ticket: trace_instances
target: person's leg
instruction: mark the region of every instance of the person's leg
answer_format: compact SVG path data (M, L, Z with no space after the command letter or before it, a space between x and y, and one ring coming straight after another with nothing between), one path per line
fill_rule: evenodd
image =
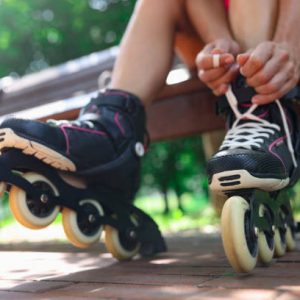
M278 13L278 0L250 0L252 1L244 0L231 0L229 8L229 22L233 36L240 46L242 52L247 50L256 46L261 42L272 39L275 29Z
M229 28L228 20L224 2L223 0L215 0L211 1L203 0L186 0L186 10L190 20L199 35L205 43L209 43L220 38L225 39L231 39L231 34Z
M163 86L172 62L175 33L179 28L179 24L183 17L183 7L184 1L180 0L140 0L137 4L133 15L122 41L120 49L120 53L116 61L112 77L111 88L127 91L136 95L142 100L144 104L148 104Z

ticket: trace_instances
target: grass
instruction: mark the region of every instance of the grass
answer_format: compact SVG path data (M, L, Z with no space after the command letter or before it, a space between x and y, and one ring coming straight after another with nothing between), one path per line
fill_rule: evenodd
M177 232L177 231L203 227L203 226L215 224L219 222L212 207L208 203L208 199L202 195L183 194L182 199L182 204L184 209L184 213L177 208L177 201L174 194L170 193L169 198L170 214L163 214L164 208L164 203L162 198L159 194L154 194L147 196L140 197L135 201L136 206L140 208L151 216L159 226L162 231Z

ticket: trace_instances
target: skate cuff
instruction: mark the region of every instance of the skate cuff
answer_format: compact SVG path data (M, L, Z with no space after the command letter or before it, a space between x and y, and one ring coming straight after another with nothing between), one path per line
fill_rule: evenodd
M126 112L129 113L134 113L141 110L145 110L142 103L138 97L132 94L118 90L107 90L106 92L99 97L95 99L96 105L102 106L108 106L113 107ZM103 95L106 96L110 96L108 97L103 97Z

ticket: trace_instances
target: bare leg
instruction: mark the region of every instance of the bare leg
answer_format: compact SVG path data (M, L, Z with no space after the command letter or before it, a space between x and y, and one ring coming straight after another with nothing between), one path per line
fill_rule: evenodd
M278 1L276 0L237 0L231 0L229 11L229 20L234 39L240 44L242 52L259 44L260 42L270 40L273 38L278 12Z
M186 0L186 9L190 19L197 32L201 37L205 43L209 43L217 39L224 38L231 38L231 34L229 28L228 19L223 0L209 0L211 1L203 0Z
M175 33L182 18L183 4L183 0L140 0L137 4L135 10L121 44L120 53L115 65L111 87L128 91L139 96L145 104L149 104L153 98L163 86L172 62Z

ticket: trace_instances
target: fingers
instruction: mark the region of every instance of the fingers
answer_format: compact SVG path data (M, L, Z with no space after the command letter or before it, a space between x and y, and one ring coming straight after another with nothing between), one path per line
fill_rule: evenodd
M280 70L271 80L264 84L255 88L258 94L253 97L252 102L260 105L269 103L275 100L280 98L290 91L294 87L295 87L299 80L299 75L295 71L293 67L292 63L286 65L284 69Z
M258 94L252 99L253 103L261 105L268 103L280 98L296 85L299 78L299 72L297 69L297 62L292 58L288 49L283 48L282 45L271 42L266 42L259 45L254 49L250 50L249 53L238 55L237 60L240 66L240 71L246 78L248 85L254 88Z
M280 90L275 92L275 93L264 95L259 94L255 96L254 96L252 100L253 104L264 105L272 102L278 99L279 99L286 94L294 87L295 87L298 81L296 81L293 79L291 79L291 80L287 82L282 86L281 86Z
M235 56L238 51L238 44L231 40L221 39L216 41L205 46L201 52L197 55L196 59L196 63L198 70L198 76L207 86L211 88L216 95L224 94L228 90L228 85L237 71L237 65L232 67L235 62Z
M213 53L215 54L207 54L200 52L201 53L197 55L196 60L196 64L199 70L209 70L221 67L225 67L233 63L234 62L234 58L232 54L227 53L223 54ZM216 61L216 60L219 60L218 65Z
M227 90L229 85L234 79L238 73L239 66L236 64L234 64L229 67L225 69L217 69L209 71L207 71L200 75L200 79L204 78L205 82L209 88L213 91L214 94L218 96L224 94Z
M255 74L262 69L272 56L273 56L274 44L269 42L266 42L259 44L255 49L251 51L251 53L241 55L243 56L238 55L237 61L238 61L241 67L240 70L241 74L248 78L252 77Z

